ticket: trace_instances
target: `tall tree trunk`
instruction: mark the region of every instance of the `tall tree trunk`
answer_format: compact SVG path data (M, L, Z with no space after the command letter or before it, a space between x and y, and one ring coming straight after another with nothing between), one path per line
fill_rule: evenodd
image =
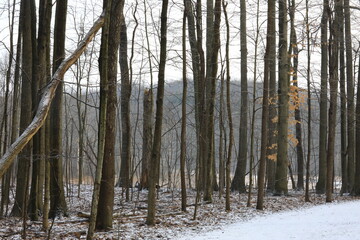
M121 79L121 113L122 135L121 162L121 166L120 173L119 186L121 186L125 189L126 193L126 201L129 201L129 188L131 184L129 181L130 179L131 148L131 134L130 111L131 83L129 76L128 58L127 49L127 32L125 20L123 20L121 26L121 30L120 37L121 35L120 50L120 54L119 61L120 59Z
M275 18L273 18L275 14L275 0L268 0L268 12L267 33L266 48L264 60L265 63L264 68L263 96L262 107L261 135L260 163L258 173L258 189L257 204L256 209L263 210L264 195L265 183L265 176L267 159L268 139L268 135L269 113L269 89L270 69L272 58L272 46L274 35L274 22Z
M52 6L52 2L48 0L41 0L39 4L39 25L37 45L37 58L35 80L37 82L36 87L33 91L33 111L35 112L41 97L40 92L43 87L47 84L46 80L47 80L50 65L47 61L47 54L50 50L50 35ZM45 150L45 127L44 125L34 137L33 143L33 168L30 197L30 203L29 213L32 220L38 220L38 215L42 210L43 200L42 202L44 179L45 181L45 157L46 159Z
M341 193L348 192L347 187L348 183L347 176L348 171L347 166L348 166L347 159L347 125L346 118L347 120L346 114L347 116L346 108L347 110L346 103L346 92L345 87L346 89L345 82L345 60L344 27L344 17L342 9L339 17L341 20L339 24L341 25L339 29L340 30L339 35L339 61L340 65L339 69L340 75L339 79L340 85L340 110L341 108L340 115L341 131L340 135L341 141L341 172L342 182ZM343 9L343 6L340 7ZM342 1L340 4L342 5Z
M288 190L287 183L288 156L288 127L289 105L289 78L288 74L289 68L288 64L287 43L287 5L286 0L279 0L279 98L278 105L279 103L278 126L277 160L276 174L275 193L277 195L282 195L287 194Z
M228 116L229 132L229 140L228 153L226 163L226 200L225 207L226 211L230 211L231 210L230 205L230 195L231 181L230 172L232 153L233 142L234 136L233 131L232 112L231 108L230 85L230 59L229 55L230 35L230 27L226 8L227 4L224 0L222 1L224 14L225 15L226 33L226 88L226 103Z
M207 201L212 201L212 195L214 187L215 178L213 170L214 160L214 117L215 101L216 81L218 65L217 61L218 59L218 54L220 46L220 32L221 10L221 0L215 0L214 14L213 37L211 49L211 53L210 64L207 62L208 66L211 66L211 71L207 75L207 86L211 89L207 89L207 98L206 107L207 121L206 128L207 137L206 135L207 143L207 157L206 166L204 200Z
M296 149L297 157L297 184L296 188L299 190L304 190L304 157L302 141L302 127L300 108L300 103L301 105L300 99L297 74L298 72L298 60L299 50L297 46L297 38L295 26L295 13L296 7L295 0L292 0L289 4L290 20L291 30L290 34L289 55L293 58L292 67L291 74L292 72L292 78L294 89L294 100L293 104L295 105L295 119L296 123L295 128L296 134L295 134L297 141Z
M8 104L10 100L9 97L10 85L13 62L14 52L14 33L15 9L16 4L15 0L13 2L12 9L10 6L10 1L8 1L9 21L9 44L10 42L9 53L8 66L6 73L6 86L4 103L3 112L3 118L1 123L0 132L0 141L2 142L2 146L0 143L0 153L2 156L4 152L8 145L8 134L12 137L12 133L8 128L8 117L9 113ZM9 196L10 190L11 170L2 178L1 193L1 199L0 216L4 216L4 210L6 209L5 215L7 215L7 211L10 200ZM14 83L13 106L13 110L18 108L17 100L19 87L18 81ZM13 124L18 117L16 113L13 117ZM19 39L21 39L21 28L18 34L19 34ZM19 61L18 56L15 61ZM21 47L17 49L20 51ZM19 28L21 25L19 22ZM22 44L18 43L20 46ZM16 62L17 65L20 64ZM19 53L16 54L19 56Z
M309 13L309 0L306 0L306 26L307 48L307 77L306 75L307 81L307 88L308 94L307 92L308 116L308 124L307 135L308 133L307 139L308 143L307 144L307 152L306 171L306 175L305 196L305 202L310 202L309 190L310 178L310 172L311 150L311 142L312 136L311 132L312 132L311 126L312 126L311 122L312 118L311 109L312 111L311 104L311 80L310 82L311 74L311 59L310 38Z
M356 163L355 176L354 189L353 194L356 196L360 196L360 148L358 147L356 147ZM360 146L360 84L358 84L357 89L356 109L356 146ZM359 65L358 70L359 68L358 75L358 82L360 82L360 57L359 59Z
M330 96L330 103L328 115L329 127L327 157L327 167L326 190L326 202L332 202L333 182L334 159L335 151L335 141L336 119L337 102L338 80L338 71L339 45L340 21L343 21L339 17L341 9L340 4L342 0L335 0L335 19L331 22L330 29L331 34L329 48L330 48L329 55L329 74Z
M33 59L32 56L33 51L32 50L31 11L30 1L25 0L21 2L21 11L20 15L23 17L22 32L23 39L22 44L22 69L21 104L20 127L20 133L22 133L30 123L32 115L31 111L32 101L31 92ZM24 215L24 211L26 206L26 200L28 193L28 188L27 190L29 176L32 147L31 143L24 148L18 156L18 171L16 183L17 183L16 188L15 200L11 215L20 217Z
M98 126L98 141L97 162L94 183L94 188L92 198L90 218L87 235L87 240L92 240L95 230L96 226L96 222L98 211L99 198L101 185L103 164L105 155L105 149L107 126L107 114L108 94L109 88L108 84L109 74L109 41L110 29L109 29L111 18L111 14L112 4L113 0L103 0L103 11L105 14L104 25L102 30L100 52L99 61L100 83L100 108Z
M152 149L151 160L150 164L151 168L156 170L159 169L161 154L161 141L162 131L163 109L163 99L164 95L165 75L166 59L167 41L167 20L168 4L168 0L163 0L162 4L161 19L161 30L160 53L160 60L158 80L158 87L156 105L156 117L155 124L154 137ZM157 171L150 171L149 182L148 205L148 211L146 223L149 225L155 225L156 197Z
M352 193L355 179L355 165L356 167L355 158L355 112L354 98L355 100L354 90L353 69L352 42L350 14L349 0L344 0L344 5L345 27L345 35L346 57L346 64L347 102L347 132L348 140L347 138L348 147L347 145L348 167L347 169L348 171L347 175L348 179L348 191Z
M245 180L247 164L247 157L248 145L247 141L248 137L247 130L248 132L248 98L247 67L247 40L246 17L246 0L240 0L240 35L241 57L241 97L240 118L239 141L239 147L237 167L236 168L234 177L231 186L231 191L238 191L242 193L246 192Z
M276 16L276 11L275 9L276 1L268 1L268 23L267 44L268 54L266 58L268 62L269 80L269 114L267 126L268 128L268 138L267 157L266 163L267 165L266 169L267 181L267 190L270 192L274 192L275 188L276 156L277 152L277 124L274 120L277 116L276 100L277 96L276 85L276 40L276 26L275 22Z
M327 95L328 89L327 91L328 71L328 29L329 7L329 0L323 0L323 11L321 21L321 81L320 104L320 115L319 144L319 176L318 181L316 185L316 193L321 194L325 193L327 165L326 166L327 151L326 153L327 137L328 122L327 115L327 103L328 99Z
M67 208L65 198L63 182L62 155L62 130L63 88L63 83L61 79L52 104L50 116L50 133L51 137L50 156L51 160L50 162L51 196L50 211L49 216L52 218L59 214L67 215ZM57 1L55 17L54 37L53 70L53 75L65 57L65 39L66 27L67 5L67 0L60 0Z
M108 88L107 97L106 124L105 142L102 172L102 176L100 188L98 211L96 222L96 228L99 229L106 230L112 228L113 218L114 194L115 172L115 156L116 118L117 96L117 80L118 54L120 42L120 38L126 37L121 30L125 24L125 20L123 14L124 0L112 0L111 6L108 42L107 70L106 68L108 80L107 83ZM121 59L123 53L121 50L120 55Z
M187 62L186 53L186 10L184 10L182 30L182 54L183 60L182 71L183 83L182 106L181 124L181 128L180 163L180 167L181 189L181 207L182 211L186 212L187 197L186 188L185 164L186 162L186 120L187 116L186 111L187 87L187 75L186 66Z

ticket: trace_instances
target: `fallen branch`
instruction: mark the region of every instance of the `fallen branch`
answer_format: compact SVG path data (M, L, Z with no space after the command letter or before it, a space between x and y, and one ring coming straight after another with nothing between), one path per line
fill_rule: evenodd
M55 95L56 88L62 80L67 70L74 64L84 51L89 43L95 36L99 29L103 26L104 22L104 12L97 20L73 53L61 63L59 67L53 76L51 80L45 88L41 99L39 103L38 109L31 123L7 150L0 160L0 179L6 171L10 166L15 158L32 138L41 127L44 123L48 114L52 101Z

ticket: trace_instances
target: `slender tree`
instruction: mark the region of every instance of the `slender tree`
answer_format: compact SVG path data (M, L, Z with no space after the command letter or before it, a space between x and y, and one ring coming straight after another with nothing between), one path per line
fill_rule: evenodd
M347 145L348 169L347 167L348 172L347 174L349 187L347 190L351 192L353 189L355 178L355 165L356 167L355 158L355 107L354 102L355 97L354 92L353 67L352 45L351 24L350 18L351 16L350 11L349 0L344 0L344 6L345 28L345 36L346 58L346 74L347 96L347 141L348 147ZM340 40L341 44L343 42Z
M187 75L186 66L187 62L186 53L186 12L188 12L184 9L183 21L182 30L182 47L183 67L182 71L183 83L182 108L181 123L181 130L180 163L181 186L181 207L182 211L186 212L187 196L186 189L185 174L186 152L186 120L187 116L186 111L187 87ZM184 6L186 6L184 0Z
M268 144L268 131L267 127L269 122L269 77L270 79L269 72L270 64L272 59L271 50L274 35L274 22L272 22L276 19L272 17L275 15L275 0L268 0L268 12L267 33L266 50L264 60L265 63L264 68L263 94L262 109L261 134L261 143L260 158L258 180L258 191L257 204L256 209L263 210L263 209L265 182L266 163Z
M163 109L163 99L164 95L165 75L166 57L167 43L167 20L168 4L168 0L163 0L162 4L161 17L161 30L160 53L160 60L158 80L158 87L156 105L156 115L154 135L151 158L150 166L154 169L159 169L160 162L161 140L162 131ZM155 225L156 198L156 187L157 171L151 171L149 175L148 210L146 223L149 225Z

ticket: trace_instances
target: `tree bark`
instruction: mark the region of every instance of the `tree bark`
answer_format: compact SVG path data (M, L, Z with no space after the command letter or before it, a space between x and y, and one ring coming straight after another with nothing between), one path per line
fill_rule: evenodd
M158 87L156 105L156 117L155 124L154 137L151 156L151 160L150 164L151 168L156 170L159 169L161 154L161 141L162 131L163 109L163 99L164 95L165 75L166 59L167 41L167 20L168 4L168 0L163 0L162 4L161 19L161 30L160 53L160 60L158 80ZM149 225L155 225L156 199L156 189L157 171L150 171L149 182L148 205L148 212L146 222Z
M289 105L289 78L288 74L289 68L288 64L287 43L287 5L286 0L279 0L279 98L278 105L279 103L278 126L277 158L275 193L277 195L283 195L288 193L287 180L288 158L288 127Z
M239 147L237 167L236 168L234 177L231 186L231 191L238 191L245 194L246 190L245 180L247 167L248 135L247 133L248 129L248 96L247 63L247 39L246 16L246 0L240 0L240 29L241 63L241 97L240 118L239 141Z
M328 141L327 152L327 167L326 190L326 202L332 202L333 182L334 159L335 151L335 141L336 119L337 102L338 80L339 80L338 76L339 38L340 28L339 30L340 21L343 21L339 17L339 11L342 10L340 6L341 0L335 0L335 18L332 22L330 26L330 31L331 35L330 39L329 64L329 74L330 96L330 103L328 115L329 127Z
M124 0L112 0L110 14L109 35L108 44L107 69L103 70L107 72L107 76L108 78L107 83L108 87L107 92L106 127L102 175L99 198L98 213L96 220L96 229L105 230L112 228L113 220L114 193L115 173L115 155L116 119L117 97L117 81L118 53L120 41L120 38L123 37L121 30L122 25L126 23L122 13L124 5ZM120 52L120 58L122 53Z
M327 115L327 105L328 98L327 96L328 92L327 88L328 74L328 29L329 7L329 0L323 0L323 11L321 21L321 81L320 104L320 114L319 145L319 176L318 181L316 185L316 193L321 194L325 193L326 179L327 166L326 165L327 151L326 153L327 137L328 122Z

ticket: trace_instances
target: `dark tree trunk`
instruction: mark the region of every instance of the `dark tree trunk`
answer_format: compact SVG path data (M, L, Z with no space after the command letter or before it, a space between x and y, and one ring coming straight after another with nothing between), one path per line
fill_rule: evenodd
M123 0L112 0L111 6L108 44L107 69L105 69L108 78L107 82L108 88L107 96L106 127L104 153L99 199L98 212L96 220L96 229L105 230L112 228L113 218L114 194L115 172L115 157L116 117L117 95L117 80L118 54L120 39L123 35L120 33L121 25L125 24L124 17L122 13L124 2Z
M329 48L329 74L330 96L330 103L328 115L329 127L328 141L327 152L327 167L326 190L326 202L332 202L333 182L334 159L335 151L335 141L336 119L337 102L338 80L339 80L338 73L339 44L340 22L343 20L339 18L339 11L342 10L340 6L341 0L335 0L335 18L332 22L330 26L330 32L331 34Z
M278 124L278 131L277 154L276 183L275 181L275 195L282 195L287 194L288 190L287 184L288 184L287 178L288 160L288 127L289 105L289 77L288 73L289 69L288 63L287 44L287 5L286 0L279 0L279 98L278 105L279 103Z
M327 140L328 118L327 120L327 103L328 99L327 95L328 67L328 29L329 7L329 0L323 0L323 10L321 22L321 81L320 104L320 115L319 144L319 176L318 181L316 185L316 193L321 194L325 193L327 165L326 162L327 154L326 150Z
M248 98L247 67L247 40L246 17L246 0L240 0L240 35L241 57L241 97L240 118L239 141L239 147L237 167L236 168L234 177L231 186L231 191L238 191L242 193L246 192L245 178L246 176L247 161L248 141L247 143L248 119Z
M21 1L21 11L20 15L23 17L22 32L23 39L22 44L22 69L21 76L22 74L21 99L20 134L24 131L31 121L32 114L31 110L32 106L32 96L31 91L33 63L32 53L33 53L32 47L31 10L30 1ZM32 148L32 144L30 143L22 150L18 156L18 166L16 182L17 183L16 187L15 200L11 215L19 217L24 215L24 211L26 206L26 201L28 194L28 182Z
M50 120L50 133L51 137L50 156L51 159L50 164L50 177L51 185L50 189L51 193L50 211L49 215L52 219L57 215L62 214L67 215L67 208L65 198L63 182L62 155L62 129L63 83L61 78L51 107ZM67 0L61 0L57 1L55 17L54 37L53 70L54 74L65 57L65 39L66 27L67 5Z
M166 59L167 41L167 20L168 4L168 0L163 0L162 4L161 19L161 30L160 53L160 60L158 80L158 87L156 105L156 116L155 125L153 146L152 147L151 160L150 164L151 168L156 170L159 169L161 154L161 139L162 131L163 109L163 99L164 95L165 75ZM149 182L148 205L148 211L146 223L149 225L155 225L156 199L156 189L157 171L150 171Z

